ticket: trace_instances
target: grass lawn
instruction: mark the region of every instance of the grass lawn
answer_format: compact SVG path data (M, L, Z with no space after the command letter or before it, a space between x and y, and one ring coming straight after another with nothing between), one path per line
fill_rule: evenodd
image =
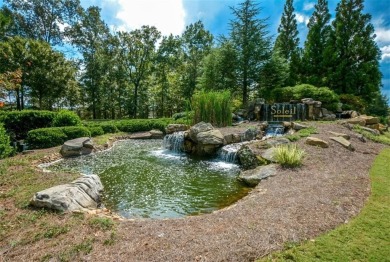
M371 185L371 194L361 213L355 218L347 224L343 225L328 233L313 240L307 241L300 245L293 245L281 252L274 253L258 261L390 261L390 149L387 148L376 158L370 171Z

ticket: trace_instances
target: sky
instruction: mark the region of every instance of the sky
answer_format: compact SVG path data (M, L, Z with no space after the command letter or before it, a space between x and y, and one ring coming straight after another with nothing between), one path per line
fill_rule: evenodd
M236 6L245 0L80 0L84 8L94 5L101 8L102 17L112 30L119 31L127 31L139 28L143 25L155 26L164 35L174 34L179 35L184 31L186 26L199 20L203 22L206 29L210 31L214 36L227 35L229 31L229 21L233 18L230 7ZM371 23L374 25L376 33L376 41L382 52L382 58L380 64L383 77L382 81L383 87L382 91L390 98L390 0L364 0L365 7L364 12L372 15ZM259 17L268 19L270 35L276 38L277 34L277 30L283 10L285 0L262 0L256 1L262 9ZM294 6L300 34L300 43L302 46L306 38L307 30L307 23L314 9L314 6L317 0L294 0ZM339 0L328 0L330 10L333 20L336 7ZM0 7L4 1L0 0Z

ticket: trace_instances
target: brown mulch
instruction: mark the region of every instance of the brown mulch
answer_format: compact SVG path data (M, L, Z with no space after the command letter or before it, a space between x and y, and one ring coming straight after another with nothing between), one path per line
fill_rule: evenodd
M298 141L299 147L307 151L302 168L288 169L279 168L276 176L262 182L245 197L232 206L213 213L179 219L155 220L129 220L119 221L114 242L106 246L102 241L96 241L90 253L81 255L80 259L90 261L251 261L282 248L286 242L296 242L313 238L334 228L338 225L345 223L358 214L370 193L369 170L374 159L384 146L369 141L364 143L359 140L356 134L340 125L315 123L319 132L313 136L326 140L331 147L324 149L304 144L305 138ZM51 254L89 237L96 232L83 227L77 232L70 232L54 242L47 240L39 241L20 249L10 250L4 258L8 261L37 260L42 257L42 248ZM351 135L351 141L356 150L351 152L329 139L330 135L327 131L341 132Z

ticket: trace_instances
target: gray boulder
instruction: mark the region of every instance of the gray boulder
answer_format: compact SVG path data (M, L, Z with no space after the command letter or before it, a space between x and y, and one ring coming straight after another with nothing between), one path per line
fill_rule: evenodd
M242 171L239 176L238 179L243 182L250 186L256 186L262 180L272 176L275 176L277 171L276 169L277 165L273 164L265 166L260 166L254 169L250 170Z
M351 142L342 137L330 137L330 139L338 143L344 147L351 151L355 151L355 149L352 145Z
M31 200L30 204L35 207L46 208L65 212L66 211L71 211L94 208L97 208L100 203L100 198L103 187L99 177L96 175L86 175L68 184L61 185L52 187L36 193Z
M82 138L78 138L71 140L66 141L62 146L60 153L63 157L71 157L89 154L93 151L94 147L91 138L87 137L80 137Z
M200 133L209 131L214 129L214 127L209 123L201 122L195 125L190 128L188 134L190 139L195 142L198 142L197 137L198 134Z
M314 146L317 146L323 148L328 148L329 146L329 144L325 141L321 139L313 137L307 137L305 143L306 144Z
M275 158L275 147L271 147L273 148L270 148L264 151L261 155L262 158L270 162L277 162Z
M167 134L171 134L176 132L185 131L189 129L190 127L188 125L180 124L169 124L166 128L166 132Z

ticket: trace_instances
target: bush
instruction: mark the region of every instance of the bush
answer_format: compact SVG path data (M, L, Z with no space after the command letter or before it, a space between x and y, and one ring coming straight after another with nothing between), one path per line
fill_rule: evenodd
M279 164L280 164L284 167L297 167L302 165L302 161L305 154L303 150L299 149L296 144L287 144L289 145L284 145L276 147L274 153L275 154L275 158Z
M88 129L88 128L81 126L68 126L64 127L61 127L62 131L63 131L67 138L67 140L73 139L81 137L89 137L91 136L91 132Z
M115 121L114 123L118 130L122 132L134 132L149 131L153 129L157 129L165 133L165 129L167 125L173 122L175 122L171 119L166 119L162 118L164 119L139 119L123 120Z
M221 127L226 126L230 126L232 123L232 107L231 96L229 91L218 92L214 91L208 92L203 91L196 93L193 97L191 105L194 112L193 125L202 121L210 123L215 126Z
M103 130L105 134L110 133L117 133L119 131L117 127L112 123L104 123L100 124L100 126Z
M64 143L65 141L81 137L90 137L90 131L86 127L78 126L73 127L57 127L45 128L37 129L29 131L27 137L26 142L30 149L37 149L48 148L60 145Z
M345 110L354 110L361 113L365 112L366 108L366 104L362 98L361 97L350 94L341 94L340 97L340 101L342 104L342 109Z
M12 146L10 144L10 138L2 124L0 124L0 159L6 158L7 157L13 154L14 150Z
M79 116L75 113L71 111L65 110L60 110L56 115L53 120L52 125L54 127L73 126L77 126L81 125L81 120Z
M48 148L60 145L66 141L67 137L65 133L63 132L62 128L54 127L52 128L45 128L37 129L29 131L27 137L26 142L29 148L32 149Z
M49 111L26 110L20 111L0 112L0 121L4 123L4 127L8 133L13 135L17 139L26 139L28 131L35 129L41 128L50 127L57 113Z
M324 107L332 111L336 110L340 101L338 96L335 92L330 89L326 87L317 87L307 84L303 84L292 87L276 88L272 91L272 95L273 99L277 102L288 102L291 100L300 100L304 98L312 98L315 100L321 101L323 106Z
M88 129L90 131L91 137L100 136L100 135L104 135L105 133L102 127L100 126L89 126Z

